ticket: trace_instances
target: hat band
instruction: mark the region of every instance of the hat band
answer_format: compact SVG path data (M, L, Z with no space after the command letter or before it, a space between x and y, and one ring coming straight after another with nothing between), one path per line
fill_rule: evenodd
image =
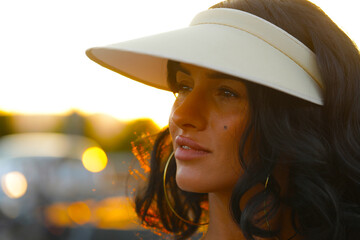
M226 26L238 29L239 30L244 31L262 40L285 55L293 61L309 75L320 88L323 88L320 72L317 65L316 56L311 50L300 41L282 29L271 23L261 18L250 13L238 10L225 8L208 9L200 13L194 18L190 25L191 26L203 24L214 24Z

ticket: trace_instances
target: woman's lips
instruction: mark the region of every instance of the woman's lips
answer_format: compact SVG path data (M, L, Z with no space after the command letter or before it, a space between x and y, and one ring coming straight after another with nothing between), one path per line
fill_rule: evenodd
M182 136L178 136L175 138L175 142L177 147L175 153L175 158L179 160L183 160L183 161L196 159L204 156L212 152L203 147L192 139Z

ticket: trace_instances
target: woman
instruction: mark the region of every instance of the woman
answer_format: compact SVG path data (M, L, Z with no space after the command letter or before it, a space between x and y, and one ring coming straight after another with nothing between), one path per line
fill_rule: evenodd
M316 6L305 0L235 0L222 2L196 16L188 28L100 48L94 48L87 51L89 57L100 64L124 75L149 85L173 91L177 96L170 115L169 128L160 133L155 143L151 156L151 168L146 187L138 192L135 200L136 210L144 225L174 234L176 239L185 239L193 235L200 225L209 223L203 239L359 239L360 215L360 65L359 52L354 43Z

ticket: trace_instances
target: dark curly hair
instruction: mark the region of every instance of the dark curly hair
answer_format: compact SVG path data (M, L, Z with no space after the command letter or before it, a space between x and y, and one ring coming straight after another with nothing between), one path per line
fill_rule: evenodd
M298 235L305 239L331 239L335 240L356 239L360 234L360 74L360 55L356 45L332 21L320 8L305 0L235 0L221 2L211 8L234 8L251 13L269 21L291 34L311 49L316 55L324 86L324 106L319 106L266 87L245 81L248 92L250 108L250 120L239 144L239 158L244 171L233 190L231 201L229 206L234 220L242 231L247 240L256 237L277 237L279 229L264 229L260 227L265 218L270 219L279 211L281 205L289 207L291 211L292 224ZM164 198L162 177L165 163L172 149L169 130L165 129L156 139L151 156L150 164L151 170L144 188L138 192L135 199L136 211L144 225L162 230L174 234L176 239L186 239L195 233L199 227L181 222L169 209ZM203 206L207 201L207 195L182 191L177 187L175 179L176 166L172 160L167 173L167 186L176 211L185 218L189 218L198 223L206 210ZM263 184L270 173L268 187L251 198L244 209L240 209L240 200L247 191L258 184ZM280 193L284 191L272 175L275 166L285 166L288 171L286 195ZM168 85L173 86L177 62L168 61ZM245 143L250 145L250 151L244 156ZM264 212L264 204L266 198L269 211Z

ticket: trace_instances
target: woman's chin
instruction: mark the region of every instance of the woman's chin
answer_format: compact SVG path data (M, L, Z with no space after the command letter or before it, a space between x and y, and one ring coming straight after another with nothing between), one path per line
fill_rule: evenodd
M184 191L198 193L208 193L207 188L202 182L197 180L190 176L188 177L180 175L177 175L176 178L176 182L179 188Z

